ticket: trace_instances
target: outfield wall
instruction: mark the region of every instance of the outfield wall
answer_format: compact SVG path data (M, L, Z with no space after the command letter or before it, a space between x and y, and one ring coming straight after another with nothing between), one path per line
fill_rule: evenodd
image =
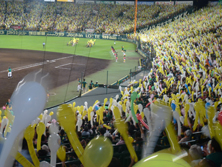
M123 41L127 42L136 43L134 40L130 39L128 39L126 35L116 36L118 35L111 35L95 34L79 33L61 32L49 32L31 31L13 30L0 30L0 35L19 35L36 36L49 36L62 37L66 37L83 38L103 39L110 40L116 40Z

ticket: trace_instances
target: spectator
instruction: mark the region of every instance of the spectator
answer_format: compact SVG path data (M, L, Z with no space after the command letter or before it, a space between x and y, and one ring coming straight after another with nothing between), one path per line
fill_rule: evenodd
M192 133L191 130L186 130L184 134L185 136L178 142L180 143L184 143L190 140L191 138Z
M197 166L202 159L203 155L203 153L200 146L194 145L192 145L189 150L189 153L192 158L191 166L193 167Z
M120 136L120 140L115 144L117 145L121 145L125 144L125 141L124 141L122 136Z
M90 85L89 83L89 88L90 90L93 89L94 85L93 81L91 79Z
M222 157L221 159L222 155L222 152L220 144L217 142L215 138L212 138L211 142L209 146L209 148L210 154L207 156L206 157L207 160L210 160L215 163L216 167L221 167L222 163Z
M86 126L82 132L82 137L86 137L86 138L90 137L90 133L88 131L88 127Z

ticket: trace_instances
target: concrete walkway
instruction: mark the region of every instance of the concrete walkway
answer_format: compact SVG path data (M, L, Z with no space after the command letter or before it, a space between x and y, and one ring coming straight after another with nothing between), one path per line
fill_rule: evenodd
M69 104L73 104L71 103L75 102L77 107L78 106L84 105L84 102L88 102L88 107L93 105L97 99L98 100L99 100L102 105L105 98L107 98L115 97L115 96L120 93L119 89L105 88L99 87L87 92L80 97L78 97L68 102ZM147 76L149 71L142 71L135 76L131 78L131 80L129 79L122 83L121 86L124 86L122 87L128 86L130 82L134 80L139 81L139 79L143 79L143 78L146 74ZM50 108L48 113L52 111L54 112L54 115L52 117L52 119L56 119L56 115L58 108L58 106L52 108Z

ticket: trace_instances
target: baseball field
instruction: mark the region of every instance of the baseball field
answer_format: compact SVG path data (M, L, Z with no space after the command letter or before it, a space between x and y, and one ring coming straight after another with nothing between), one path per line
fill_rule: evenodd
M0 106L4 105L14 90L18 82L26 75L31 72L41 68L50 74L53 81L53 83L50 90L48 90L49 98L46 108L68 100L69 100L78 95L77 88L78 83L77 79L82 77L83 75L88 85L92 79L95 84L96 80L100 84L105 84L108 79L108 84L111 84L121 78L129 74L130 70L134 70L138 63L139 58L141 58L139 54L135 52L136 47L135 44L119 41L118 40L114 46L114 41L108 40L97 39L94 46L90 48L86 48L87 41L91 39L81 38L76 46L66 46L70 39L70 37L57 37L35 36L24 36L2 35L0 37L0 58L1 62L0 71L0 90L1 94L0 99ZM111 51L111 46L113 46L118 53L118 60L117 62ZM12 72L13 78L8 79L7 72L8 67L12 67ZM123 62L123 54L121 50L122 45L126 51L126 63ZM43 47L43 43L45 43L45 47Z

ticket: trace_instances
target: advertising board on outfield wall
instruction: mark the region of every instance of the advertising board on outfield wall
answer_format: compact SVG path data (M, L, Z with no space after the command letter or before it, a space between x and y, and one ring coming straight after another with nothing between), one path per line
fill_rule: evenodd
M192 5L193 7L193 1L177 1L175 2L176 6L178 4L183 4Z
M57 2L74 2L74 0L57 0Z
M160 5L174 5L174 0L173 2L169 1L155 1L155 4Z
M128 5L134 5L134 1L116 1L116 4L121 5L125 4Z
M43 0L46 2L55 2L55 0Z
M211 6L215 6L220 2L218 1L209 1L209 5Z
M94 4L96 2L92 1L85 1L85 4Z
M137 4L140 5L154 5L154 2L148 1L138 1Z
M0 30L0 35L18 35L35 36L46 36L63 37L67 37L82 38L99 39L116 40L124 41L128 42L132 42L135 43L135 41L126 37L126 35L118 36L110 35L96 34L78 33L60 32L47 32L31 31L13 30Z
M112 1L96 1L96 4L114 4L116 2Z
M74 1L78 4L84 4L84 0L76 0Z

